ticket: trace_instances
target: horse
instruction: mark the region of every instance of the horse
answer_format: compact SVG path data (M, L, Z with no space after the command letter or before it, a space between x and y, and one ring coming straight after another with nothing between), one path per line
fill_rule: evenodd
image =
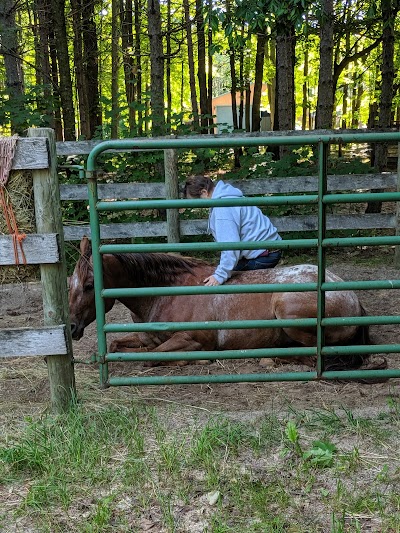
M301 292L223 294L122 297L118 300L129 309L134 322L201 322L235 320L261 320L315 318L317 314L317 296L314 292ZM316 347L317 336L315 327L288 327L248 329L147 332L132 334L113 341L110 347L110 352L161 352L237 350L294 346ZM215 267L199 259L164 253L118 253L102 255L104 288L129 288L167 286L202 286L204 279L213 273ZM80 256L70 279L69 300L72 338L77 341L83 336L85 327L95 320L94 281L90 241L85 236L80 243ZM303 283L316 282L318 269L315 265L302 264L271 269L237 272L226 285ZM367 314L354 291L327 291L325 305L325 317L359 317ZM330 345L371 344L368 326L325 327L325 344ZM333 356L325 361L325 370L359 368L369 356L357 355ZM327 270L326 282L341 282L341 278ZM105 312L110 311L116 300L111 298L105 298ZM302 362L311 366L315 364L315 357L306 357ZM173 364L175 362L163 363L157 361L152 364ZM188 361L179 361L174 364L184 365Z

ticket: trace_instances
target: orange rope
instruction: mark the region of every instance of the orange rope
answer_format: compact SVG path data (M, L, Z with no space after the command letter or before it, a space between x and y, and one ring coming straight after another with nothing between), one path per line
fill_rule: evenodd
M27 234L19 232L15 215L11 202L6 195L6 186L12 166L17 140L17 136L12 136L14 137L0 139L0 200L6 224L9 232L12 237L15 261L16 266L20 264L19 253L18 249L19 247L22 258L23 264L27 264L26 257L23 248L22 243Z

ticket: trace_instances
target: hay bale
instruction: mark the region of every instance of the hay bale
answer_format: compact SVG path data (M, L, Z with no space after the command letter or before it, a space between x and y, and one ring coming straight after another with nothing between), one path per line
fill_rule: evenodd
M33 192L33 185L32 172L25 170L11 171L6 187L6 196L11 202L19 231L28 234L36 232ZM39 280L39 267L36 265L17 265L4 267L0 268L0 283L18 283ZM8 235L9 233L4 214L2 209L0 209L0 234L4 235Z

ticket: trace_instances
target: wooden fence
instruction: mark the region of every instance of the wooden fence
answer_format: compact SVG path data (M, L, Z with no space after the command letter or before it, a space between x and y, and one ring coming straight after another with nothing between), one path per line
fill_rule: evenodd
M235 181L234 185L240 188L245 195L278 194L296 194L304 192L316 192L318 188L317 177L303 176L301 177L275 178L260 178L251 180ZM397 214L394 209L392 213L364 214L331 214L327 216L327 229L396 229L399 223ZM345 190L350 191L378 189L389 190L397 189L397 174L390 173L386 174L375 174L332 176L328 178L328 190L335 191ZM100 225L101 237L105 239L143 237L166 237L168 233L167 221L155 221L151 222L140 222L105 224ZM161 183L116 183L99 185L99 198L104 199L145 198L166 198L166 186ZM291 232L305 232L317 229L317 215L289 215L278 217L270 217L280 233ZM178 221L178 231L181 236L191 236L207 233L207 219L202 219ZM60 192L61 200L77 201L87 199L87 185L60 185ZM65 240L79 240L85 235L90 236L90 229L87 224L74 226L64 226Z
M23 247L27 264L40 264L43 300L44 328L20 328L0 330L0 358L27 356L46 356L49 379L51 404L54 411L59 412L68 409L75 395L75 383L73 366L72 347L67 295L66 270L57 168L57 161L53 129L28 129L28 137L18 141L12 169L32 170L36 225L36 234L27 235L23 243ZM12 236L0 234L0 265L15 265L15 260Z
M191 236L207 233L207 219L187 220L180 220L178 216L169 216L166 221L160 220L140 222L101 224L100 229L102 239L128 238L167 237L176 240L181 236ZM120 199L135 198L144 199L171 198L176 197L178 188L177 184L176 153L172 150L164 150L166 175L164 183L107 183L99 185L99 195L101 199ZM309 176L258 178L234 182L247 195L278 194L295 194L316 192L318 188L317 177ZM391 212L372 214L330 214L327 218L327 229L339 230L348 229L359 230L392 229L399 235L400 221L400 210L394 207ZM328 191L361 191L378 189L385 190L400 190L398 173L383 173L378 174L344 175L333 175L328 177ZM47 156L47 152L37 139L20 139L13 169L26 168L26 163L32 168L41 168ZM313 231L317 229L317 217L312 215L290 215L270 218L280 233ZM56 142L57 155L68 156L87 155L100 141ZM60 185L60 201L81 201L87 199L87 185L83 183L79 185ZM85 223L77 225L64 225L63 232L66 241L80 240L84 235L90 236L90 224ZM319 134L331 134L332 131L320 130ZM273 132L272 135L288 134L288 132ZM292 135L308 133L306 132L291 132ZM260 134L248 134L248 136L256 137ZM25 246L31 246L28 239ZM315 130L309 134L316 135ZM32 249L36 248L32 241Z

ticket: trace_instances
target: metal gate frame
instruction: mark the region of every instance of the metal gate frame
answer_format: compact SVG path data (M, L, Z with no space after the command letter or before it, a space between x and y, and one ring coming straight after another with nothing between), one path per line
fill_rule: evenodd
M326 207L331 204L376 201L400 201L400 192L388 193L361 193L327 194L327 157L329 144L345 143L400 142L400 133L304 135L276 137L209 137L177 139L171 138L137 140L132 139L103 141L89 153L86 168L89 200L98 344L96 359L100 367L100 381L102 386L258 382L393 378L400 377L400 369L324 371L324 358L328 355L391 353L400 352L400 344L336 346L325 346L324 329L327 326L400 324L400 316L325 317L325 291L400 289L400 280L386 280L325 282L326 249L334 247L400 245L400 235L379 237L326 238ZM183 252L205 250L256 249L269 246L269 242L222 243L101 244L100 236L99 213L138 209L157 209L251 205L263 206L274 205L302 205L313 204L318 206L318 233L316 239L284 240L273 244L278 249L317 248L318 278L316 283L202 287L198 286L104 289L103 285L102 254L138 252ZM227 148L260 146L317 145L319 158L318 179L318 194L215 200L155 200L99 201L97 192L96 159L103 151L158 150L186 148ZM259 292L302 292L317 291L318 309L316 318L210 322L185 322L106 324L104 299L137 296L216 294L229 294ZM208 329L236 329L317 326L317 345L312 347L272 348L244 350L180 352L107 353L106 334L118 332L173 331ZM149 376L109 377L108 362L126 361L230 359L292 357L298 356L317 356L316 371L274 373L171 376Z

